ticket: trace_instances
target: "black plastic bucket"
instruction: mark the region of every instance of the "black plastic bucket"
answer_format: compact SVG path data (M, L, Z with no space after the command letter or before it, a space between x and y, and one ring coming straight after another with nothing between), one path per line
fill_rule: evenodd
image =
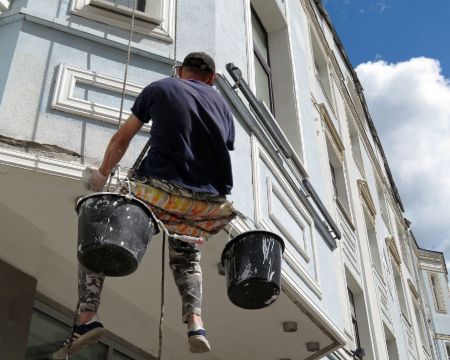
M282 256L284 249L284 243L280 236L267 231L256 230L243 233L237 236L226 245L222 253L221 262L225 270L227 278L228 296L232 303L239 307L247 309L257 309L267 307L275 301L280 293L281 289L281 272Z
M137 268L145 252L151 237L160 231L150 211L144 202L134 197L115 193L102 192L89 195L78 200L76 208L78 215L78 247L77 256L80 263L91 271L109 276L123 276L133 273Z

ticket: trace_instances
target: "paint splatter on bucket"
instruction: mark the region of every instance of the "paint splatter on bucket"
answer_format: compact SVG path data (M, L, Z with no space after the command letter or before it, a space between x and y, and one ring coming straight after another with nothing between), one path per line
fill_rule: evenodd
M266 307L273 303L279 296L281 289L281 272L282 256L284 249L284 243L280 236L267 231L256 230L240 234L228 243L223 250L221 261L227 275L228 296L231 302L239 307L247 309L257 309Z
M142 201L134 197L115 193L102 192L89 195L78 200L76 208L78 215L78 246L77 257L81 264L91 271L109 276L127 276L136 270L145 252L151 237L159 231L157 224L150 211Z

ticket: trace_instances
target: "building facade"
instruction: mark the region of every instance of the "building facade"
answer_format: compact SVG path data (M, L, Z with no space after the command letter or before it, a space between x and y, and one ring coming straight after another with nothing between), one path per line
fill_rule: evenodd
M137 0L126 84L124 78L134 0L0 0L0 229L0 319L0 359L47 359L70 329L77 298L77 218L73 204L84 193L82 174L86 166L99 166L109 137L118 129L122 91L125 99L122 120L127 118L132 101L148 83L170 75L174 67L191 51L205 51L214 57L219 75L215 86L231 106L236 124L236 149L232 154L234 185L231 201L250 221L238 220L203 246L204 318L213 349L204 359L292 359L442 360L450 358L450 303L447 272L443 254L421 249L414 237L367 106L361 86L342 45L320 0ZM109 332L103 340L73 359L155 359L158 351L158 326L160 311L161 237L155 236L138 271L128 277L106 279L100 315ZM282 293L278 301L266 309L251 311L235 308L226 297L226 282L219 265L222 249L232 236L255 228L272 230L282 236L286 245L282 270ZM178 293L171 279L166 279L163 351L163 359L197 358L188 352ZM134 140L121 164L124 175L148 139L148 127L144 127Z

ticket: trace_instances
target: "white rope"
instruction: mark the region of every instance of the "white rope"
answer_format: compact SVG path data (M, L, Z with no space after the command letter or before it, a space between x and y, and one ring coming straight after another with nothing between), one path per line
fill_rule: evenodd
M157 360L161 360L163 340L163 323L164 313L164 309L165 281L165 253L166 233L163 234L162 249L162 264L161 269L162 273L161 282L161 292L160 311L159 334L159 339L158 356Z
M127 60L126 60L124 76L122 92L120 109L118 123L118 129L120 129L122 119L123 109L124 99L126 87L128 71L129 61L130 63L131 46L132 38L134 30L134 24L136 8L136 0L134 0L133 3L133 9L131 19L131 23L129 37L127 55Z

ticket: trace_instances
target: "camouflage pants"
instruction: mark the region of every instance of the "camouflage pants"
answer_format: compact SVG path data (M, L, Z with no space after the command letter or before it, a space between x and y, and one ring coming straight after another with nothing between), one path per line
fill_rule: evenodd
M187 322L188 317L192 314L201 315L202 287L202 273L200 263L201 253L196 245L169 238L169 257L171 269L182 300L182 318L183 322ZM100 302L100 297L105 277L104 275L93 273L79 264L78 282L79 302L79 312L92 311L97 312Z

